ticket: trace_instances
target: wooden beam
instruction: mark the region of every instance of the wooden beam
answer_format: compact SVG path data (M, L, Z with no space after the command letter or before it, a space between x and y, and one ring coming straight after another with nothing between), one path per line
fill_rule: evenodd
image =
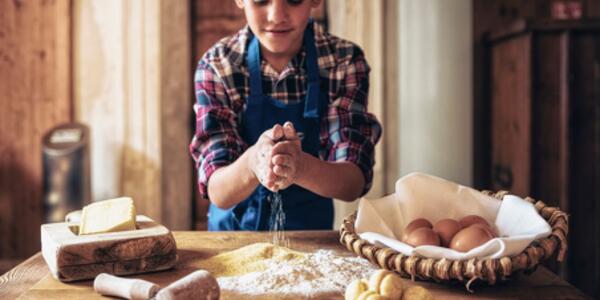
M189 1L178 1L162 0L161 6L160 57L161 70L160 74L161 98L161 127L162 177L161 182L163 221L173 229L188 230L192 228L192 211L193 189L197 186L192 181L193 162L189 154L187 146L191 139L191 123L193 112L192 85L193 77L189 62L191 58L191 26L189 12L190 6Z

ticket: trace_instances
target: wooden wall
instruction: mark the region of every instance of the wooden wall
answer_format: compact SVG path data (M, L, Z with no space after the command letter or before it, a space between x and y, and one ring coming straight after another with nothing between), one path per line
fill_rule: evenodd
M489 80L487 61L489 61L485 47L485 36L492 30L521 18L538 19L548 19L551 15L551 7L553 0L473 0L473 95L474 101L473 106L474 142L473 146L474 156L473 172L474 176L474 186L479 189L490 188L490 135L490 129L488 121L491 117L490 113L489 92L486 88L486 84ZM581 0L584 11L584 18L600 18L600 0Z
M75 1L73 6L74 24L73 28L74 52L74 87L75 119L90 126L91 135L92 179L92 200L101 200L121 196L130 196L134 199L138 213L146 215L174 230L189 230L192 226L192 201L191 160L187 148L190 136L191 88L189 24L189 2L164 0L83 0Z
M551 205L560 206L570 214L570 223L568 260L559 266L552 263L546 264L593 298L600 298L600 254L598 246L599 221L597 222L600 179L600 136L598 128L600 117L599 86L597 69L599 57L598 33L579 32L568 36L565 32L557 32L536 39L531 51L528 47L513 49L513 60L499 61L504 57L494 57L493 61L499 67L490 73L490 50L485 42L487 33L495 28L510 24L517 19L546 20L551 18L551 0L520 1L516 0L474 0L474 71L475 185L479 188L493 188L490 152L493 156L496 149L491 149L490 129L490 117L495 116L499 126L510 124L526 124L518 133L508 134L500 129L495 142L514 146L515 157L493 157L515 166L512 191L518 194L526 194L545 201ZM491 90L487 84L490 80L490 74L514 79L506 88L495 89L495 93L503 93L512 105L496 106L490 105ZM581 0L583 11L582 19L595 19L595 25L600 17L600 0ZM525 65L532 70L524 70L525 76L516 78L515 74ZM525 89L531 92L518 94ZM503 173L501 168L493 168ZM519 50L526 52L517 55Z
M596 299L600 299L600 149L600 30L585 32L580 32L571 36L570 71L571 81L569 87L569 95L572 99L569 106L569 129L570 157L568 164L570 182L568 187L570 222L570 245L573 249L569 254L569 280L576 286Z
M40 240L39 229L43 219L41 140L44 133L58 124L72 120L70 47L70 0L56 0L54 1L0 1L0 211L0 273L4 272L20 259L27 257L40 250Z

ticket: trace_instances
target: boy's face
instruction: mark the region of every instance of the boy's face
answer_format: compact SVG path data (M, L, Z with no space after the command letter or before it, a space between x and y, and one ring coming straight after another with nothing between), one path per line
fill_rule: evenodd
M292 57L300 48L302 42L304 30L308 20L312 8L316 7L320 4L321 0L236 0L236 4L244 10L247 21L252 31L257 37L264 48L273 54L278 55L283 55Z

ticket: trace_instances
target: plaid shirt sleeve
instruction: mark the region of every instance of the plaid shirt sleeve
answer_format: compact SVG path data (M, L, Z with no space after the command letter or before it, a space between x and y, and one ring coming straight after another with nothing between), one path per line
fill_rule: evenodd
M207 186L210 176L219 168L230 164L236 160L248 147L239 134L238 118L232 107L223 81L210 65L205 58L200 61L195 74L195 88L196 102L194 106L196 117L196 129L189 148L198 170L198 184L200 193L204 198L208 198Z
M375 116L367 112L370 69L360 48L355 46L352 57L346 67L344 78L336 98L329 104L327 116L328 134L327 161L347 161L356 164L361 170L365 179L365 186L361 195L365 194L371 189L373 178L373 168L375 161L375 154L374 147L381 135L382 129Z

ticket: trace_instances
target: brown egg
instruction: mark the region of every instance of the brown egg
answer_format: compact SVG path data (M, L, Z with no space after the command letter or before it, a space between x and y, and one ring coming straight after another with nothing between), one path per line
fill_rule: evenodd
M431 228L433 227L431 223L426 219L422 218L418 218L409 223L405 228L403 233L402 240L405 241L407 240L409 234L416 229L422 227Z
M489 223L483 218L479 216L475 215L469 215L462 218L458 221L462 228L466 228L476 223L480 223L488 226L489 228Z
M433 226L433 230L438 233L441 241L441 245L444 247L448 247L452 239L456 233L462 229L460 225L456 220L452 219L442 219Z
M424 245L428 245L439 246L440 244L440 239L437 233L430 228L422 227L414 230L409 234L406 243L415 247Z
M483 244L493 238L493 237L490 233L480 226L471 226L461 230L455 235L450 243L450 248L454 250L462 252L466 252Z
M481 223L478 223L471 225L474 226L480 227L487 231L493 238L498 237L498 235L492 227Z

